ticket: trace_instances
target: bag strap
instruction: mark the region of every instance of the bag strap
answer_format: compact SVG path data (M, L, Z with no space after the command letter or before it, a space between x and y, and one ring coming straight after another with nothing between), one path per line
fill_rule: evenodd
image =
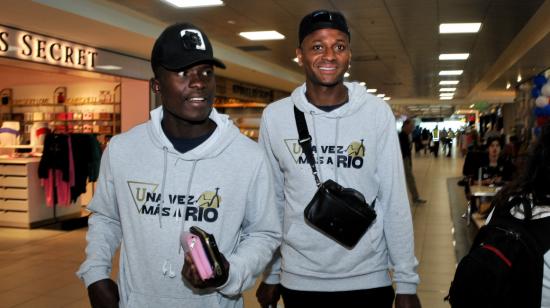
M310 166L316 182L317 186L320 186L321 184L316 167L312 149L311 144L312 139L310 135L308 130L307 125L305 118L304 113L299 110L294 105L294 114L296 122L299 138L298 142L306 156L306 159Z

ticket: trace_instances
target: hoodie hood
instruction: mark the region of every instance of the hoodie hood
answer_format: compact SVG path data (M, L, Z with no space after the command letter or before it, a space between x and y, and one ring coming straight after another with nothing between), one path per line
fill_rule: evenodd
M292 92L291 97L294 104L299 110L305 113L324 116L328 118L340 118L349 116L354 114L365 105L365 100L374 98L374 96L367 92L365 87L355 82L344 82L344 84L348 89L349 102L340 107L330 112L326 112L318 108L307 100L305 95L306 91L306 83L303 84Z
M235 140L239 133L238 129L229 118L229 116L218 113L214 107L208 117L215 122L217 126L215 130L207 140L195 148L183 154L178 152L173 146L163 131L161 124L163 117L163 108L161 106L149 112L151 118L147 125L147 129L150 137L154 145L161 149L165 149L172 154L178 155L180 159L189 161L206 159L216 157Z

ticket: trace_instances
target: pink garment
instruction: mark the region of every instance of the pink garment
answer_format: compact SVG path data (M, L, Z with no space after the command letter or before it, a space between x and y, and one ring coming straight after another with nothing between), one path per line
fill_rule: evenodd
M45 193L46 205L51 208L55 205L55 197L57 197L57 206L64 207L70 207L70 183L63 181L63 174L61 170L56 170L50 169L49 174L47 179L42 179L41 183L44 188Z

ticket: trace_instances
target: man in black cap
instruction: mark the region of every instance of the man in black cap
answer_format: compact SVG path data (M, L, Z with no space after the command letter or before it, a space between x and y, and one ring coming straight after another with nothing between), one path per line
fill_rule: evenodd
M257 297L262 307L275 307L281 293L286 308L301 307L360 307L391 308L395 299L395 307L421 307L415 290L419 281L416 271L417 261L414 255L414 241L411 215L405 183L403 167L395 125L395 118L389 106L382 100L368 93L364 87L355 82L344 82L344 74L349 68L351 59L350 32L344 16L337 12L323 10L310 13L302 19L299 29L299 42L296 52L299 64L304 70L307 81L288 97L271 104L264 110L260 131L260 144L264 147L274 173L276 202L284 228L280 257L275 258L257 292ZM332 180L344 187L353 189L374 207L377 217L353 249L343 246L305 221L304 210L317 192L317 183ZM304 131L300 117L305 120L309 137L299 138L298 130ZM313 159L308 159L304 152L310 142ZM396 285L395 297L392 282Z
M86 284L92 307L242 307L241 291L251 286L269 261L280 242L281 226L276 208L272 206L274 198L267 160L258 145L242 134L226 115L219 114L213 107L215 88L214 66L225 68L224 64L213 57L212 47L206 34L191 24L181 23L167 27L156 40L150 60L155 77L151 81L151 89L162 98L162 106L151 111L151 120L113 138L103 154L97 189L88 209L93 213L89 220L87 255L77 274ZM207 244L185 232L195 225L214 236L220 253L218 266L212 268L207 264L217 260L206 256L194 259L189 252L184 254L180 243L186 243L185 249L199 251L201 244L207 253ZM120 246L120 271L117 283L110 279L112 257Z

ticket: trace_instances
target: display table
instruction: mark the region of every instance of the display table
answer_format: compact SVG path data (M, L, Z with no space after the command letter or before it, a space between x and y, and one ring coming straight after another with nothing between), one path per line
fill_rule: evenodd
M477 197L494 197L497 193L502 187L498 186L475 185L474 185L470 186L472 196Z
M79 202L71 204L69 207L62 207L50 208L46 206L44 191L40 184L40 180L38 176L38 166L41 158L12 158L8 159L0 159L0 226L4 226L30 228L54 222L58 220L81 216L81 208Z

